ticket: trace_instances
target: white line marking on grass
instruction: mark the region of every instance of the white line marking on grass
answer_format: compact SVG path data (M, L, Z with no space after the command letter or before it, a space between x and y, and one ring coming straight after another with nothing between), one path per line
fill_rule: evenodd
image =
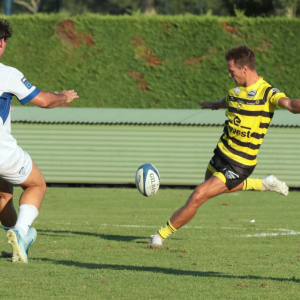
M81 224L75 224L68 222L57 222L54 224L59 225L83 225ZM36 223L38 222L33 222Z
M280 229L265 229L263 230L274 231L284 231L280 233L260 233L245 235L241 235L238 237L263 237L285 235L300 235L300 232L288 229L278 228ZM118 224L107 224L103 223L105 224L92 224L94 225L108 227L113 227L134 228L153 228L157 229L161 227L162 226L154 225L137 225L131 224L133 225L125 224L122 225ZM193 226L183 226L182 229L200 229L231 230L249 230L249 228L229 227L213 227ZM72 223L68 222L58 222L54 224L61 225L82 225L81 223L77 224ZM262 229L255 228L256 232L257 231Z
M286 233L259 233L252 235L242 235L239 237L261 237L274 236L293 235L299 235L300 233L300 232L297 232L293 230L286 230L285 229ZM281 228L280 230L282 230Z
M181 228L186 229L215 229L217 230L222 229L237 230L235 229L242 230L247 230L247 228L229 227L211 227L193 226L184 226L180 228L183 229ZM100 226L111 226L120 227L137 228L158 228L162 226L141 225L121 225L115 224L111 225L105 224L100 224Z
M100 226L109 226L120 227L135 228L157 228L160 226L156 226L140 225L119 225L115 224L111 225L105 224L100 224Z

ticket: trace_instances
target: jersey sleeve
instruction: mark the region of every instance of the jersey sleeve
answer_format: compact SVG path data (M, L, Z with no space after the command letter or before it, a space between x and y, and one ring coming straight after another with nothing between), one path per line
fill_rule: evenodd
M40 90L38 89L34 86L27 80L26 79L22 73L16 69L12 69L8 78L7 85L7 91L16 96L21 103L23 105L24 105L34 98L39 94Z
M226 102L229 103L229 93L227 93L225 97L226 97Z
M285 93L284 93L280 91L276 88L272 88L272 89L269 94L271 95L269 99L270 102L275 106L279 105L278 104L279 99L283 97L286 97Z

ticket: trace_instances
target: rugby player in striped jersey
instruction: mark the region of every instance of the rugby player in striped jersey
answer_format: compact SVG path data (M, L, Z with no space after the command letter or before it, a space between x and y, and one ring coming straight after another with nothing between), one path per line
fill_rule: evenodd
M187 200L186 204L175 212L165 226L151 237L151 245L162 245L163 240L190 221L196 213L200 205L209 199L220 194L244 190L266 190L279 192L284 195L288 195L288 188L285 182L279 181L275 176L271 175L263 179L249 179L257 163L257 155L274 113L276 105L286 109L293 113L300 113L300 100L287 98L285 94L273 87L257 74L255 67L255 57L253 51L243 44L226 52L225 56L230 77L235 81L236 87L230 90L226 96L216 102L200 102L201 108L216 110L224 107L228 118L225 124L223 133L218 142L205 174L205 181L197 187Z

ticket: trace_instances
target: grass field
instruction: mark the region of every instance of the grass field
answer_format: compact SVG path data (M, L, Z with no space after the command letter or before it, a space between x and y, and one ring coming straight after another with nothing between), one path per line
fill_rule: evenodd
M30 249L28 265L14 264L7 258L0 258L1 279L0 292L0 299L182 299L300 299L300 262L299 193L293 192L287 197L271 192L242 192L218 196L204 204L187 227L181 229L164 242L164 247L157 249L149 246L149 236L166 223L172 213L184 203L191 190L161 189L156 196L149 198L143 197L136 189L56 188L48 188L41 212L34 225L38 231L38 239ZM1 250L10 251L3 231L1 237ZM16 203L21 190L16 187L15 192Z

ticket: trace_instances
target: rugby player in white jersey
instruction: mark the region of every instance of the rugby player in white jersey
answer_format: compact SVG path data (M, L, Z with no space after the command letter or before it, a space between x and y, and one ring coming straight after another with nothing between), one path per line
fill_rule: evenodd
M29 102L41 108L53 108L64 103L69 103L74 99L79 97L74 90L65 90L60 93L54 93L41 91L29 82L20 71L12 67L4 65L0 63L0 219L2 228L7 232L6 236L13 249L12 260L14 262L28 263L28 250L30 246L36 239L36 231L31 225L38 215L46 189L46 184L43 175L27 153L18 146L16 141L11 134L11 120L10 116L11 106L11 100L14 95L24 105ZM12 36L12 30L7 20L0 19L0 59L5 51L8 39ZM19 203L19 214L17 215L12 201L14 185L22 186L23 191Z

